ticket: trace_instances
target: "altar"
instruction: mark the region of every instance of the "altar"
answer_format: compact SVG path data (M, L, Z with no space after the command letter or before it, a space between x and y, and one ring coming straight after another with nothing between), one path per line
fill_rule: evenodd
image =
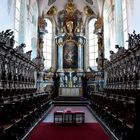
M57 52L58 72L66 71L67 73L69 70L70 69L75 70L82 71L84 66L83 65L84 60L83 59L84 51L84 47L86 43L86 37L84 36L83 27L83 23L82 12L78 10L76 6L73 2L74 1L69 0L67 4L66 5L65 9L62 10L58 12L58 17L57 21L56 21L58 25L57 30L57 35L55 38L56 45L57 49Z
M82 96L82 88L78 87L75 87L71 88L73 87L69 88L63 87L59 89L61 90L60 91L59 94L60 92L59 96Z
M86 39L83 28L83 18L82 13L71 0L68 0L68 2L63 10L59 11L57 17L56 23L58 24L57 29L55 40L55 42L57 50L57 72L59 76L60 79L59 84L59 96L82 96L82 79L84 68L84 48L86 44Z

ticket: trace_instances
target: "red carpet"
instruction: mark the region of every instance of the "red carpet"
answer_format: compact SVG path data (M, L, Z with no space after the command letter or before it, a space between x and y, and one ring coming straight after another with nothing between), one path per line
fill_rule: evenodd
M33 131L27 139L28 140L111 140L111 138L106 134L104 130L99 124L100 123L88 123L81 125L70 125L68 126L58 125L51 123L40 123Z

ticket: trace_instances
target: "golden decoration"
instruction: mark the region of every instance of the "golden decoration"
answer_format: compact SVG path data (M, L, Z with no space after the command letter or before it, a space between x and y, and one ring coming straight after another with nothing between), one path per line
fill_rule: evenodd
M90 16L94 14L94 13L90 7L89 6L85 6L84 9L85 14L88 16Z
M38 18L38 24L39 28L44 29L45 29L46 25L46 22L44 18L44 12L41 17Z
M97 30L103 27L103 17L99 17L95 23L95 29Z
M52 16L56 15L57 11L57 10L56 6L52 6L47 13L47 15Z
M76 8L73 2L73 0L69 0L67 5L66 6L66 12L70 15L71 15L75 12Z
M73 31L73 23L74 25L73 21L69 20L71 21L67 21L66 24L68 32L69 33L71 34Z

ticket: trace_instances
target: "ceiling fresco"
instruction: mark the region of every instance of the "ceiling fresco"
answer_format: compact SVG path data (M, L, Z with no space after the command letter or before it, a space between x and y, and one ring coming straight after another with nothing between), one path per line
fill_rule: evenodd
M104 0L72 0L81 12L82 10L83 12L83 8L86 6L89 6L93 11L96 15L101 15L102 13L102 9L104 8L102 8ZM49 9L53 6L56 6L58 11L61 11L65 6L68 1L69 0L38 0L39 6L40 15L42 15L42 12L47 13Z

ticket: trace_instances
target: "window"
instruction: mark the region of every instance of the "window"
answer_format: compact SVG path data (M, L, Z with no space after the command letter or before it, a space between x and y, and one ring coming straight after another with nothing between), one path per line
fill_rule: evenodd
M89 21L89 25L88 29L89 33L88 31L89 37L89 41L88 39L89 45L89 66L95 68L95 70L97 66L96 59L98 56L98 50L97 39L97 35L96 35L92 32L94 32L94 26L96 19L92 19Z
M19 45L18 44L18 40L19 28L20 14L20 12L21 0L16 0L15 13L15 26L14 30L15 40L15 46Z
M44 65L45 69L49 69L51 67L51 63L52 51L52 22L48 19L46 19L46 24L47 22L46 30L49 32L45 34L44 39L43 55L44 57Z
M124 40L124 46L127 50L128 46L128 43L126 42L128 39L128 31L127 20L128 22L127 11L126 0L122 0L122 7L123 21L123 26Z
M115 52L116 50L114 46L115 46L116 42L115 24L115 10L114 1L109 0L105 0L103 11L104 25L104 52L105 58L110 59L110 55L109 51L111 50Z

